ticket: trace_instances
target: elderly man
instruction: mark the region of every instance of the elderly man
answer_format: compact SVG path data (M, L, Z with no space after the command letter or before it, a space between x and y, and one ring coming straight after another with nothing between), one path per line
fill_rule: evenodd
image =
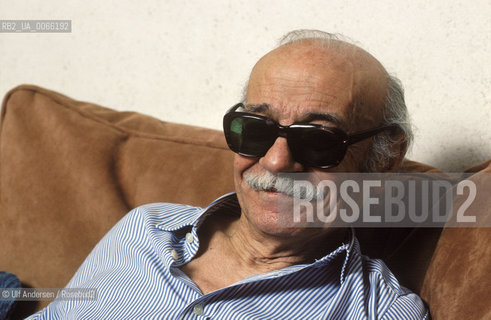
M362 49L320 31L297 31L287 35L280 46L260 59L251 72L244 103L235 106L224 116L224 129L229 146L236 154L234 164L235 193L221 197L205 209L175 204L151 204L134 209L105 236L85 261L69 284L68 288L97 288L97 300L57 300L31 318L150 319L425 319L429 316L420 298L401 286L383 263L361 255L359 245L352 230L340 228L319 228L285 227L279 222L286 213L278 208L279 200L292 197L282 186L282 173L313 173L391 171L396 170L405 153L411 134L405 123L406 112L400 87L376 59Z

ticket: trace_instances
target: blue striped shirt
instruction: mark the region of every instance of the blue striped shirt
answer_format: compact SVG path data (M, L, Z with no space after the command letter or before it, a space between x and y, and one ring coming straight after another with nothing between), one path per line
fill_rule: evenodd
M235 194L228 194L218 199L205 209L191 206L163 203L145 205L132 210L99 242L68 284L67 288L97 288L97 300L55 300L47 307L28 319L204 319L303 319L424 319L430 318L420 298L400 285L382 261L370 259L361 255L358 242L352 232L351 239L329 254L311 264L295 265L271 272L254 275L227 287L207 294L202 294L198 287L179 268L195 257L199 247L198 228L207 215L223 209L236 214L240 212Z

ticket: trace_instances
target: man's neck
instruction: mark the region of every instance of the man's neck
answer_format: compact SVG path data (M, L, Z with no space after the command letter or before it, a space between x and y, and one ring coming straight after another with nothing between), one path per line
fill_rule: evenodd
M248 222L243 220L243 214L239 217L220 213L216 213L206 218L198 233L200 240L200 247L196 256L187 264L181 267L182 271L190 277L201 290L205 294L225 287L256 274L265 273L298 264L311 263L329 253L340 245L345 235L346 230L337 228L329 231L317 229L311 229L307 236L303 235L288 237L280 237L259 232L253 229Z
M292 231L290 236L284 234L280 235L269 234L256 229L249 222L243 214L239 219L230 224L225 230L223 239L228 247L228 251L237 259L237 261L244 270L250 269L256 273L263 273L287 267L292 265L312 263L340 246L347 230L338 228L330 230L325 230L316 228L312 228Z

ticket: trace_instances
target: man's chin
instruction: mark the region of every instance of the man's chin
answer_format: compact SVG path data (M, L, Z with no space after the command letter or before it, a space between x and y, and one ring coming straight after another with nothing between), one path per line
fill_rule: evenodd
M260 224L256 226L262 233L272 237L285 238L294 236L305 231L305 229L301 227L283 227L277 223L273 224L275 225L270 225Z
M305 223L305 219L300 219L296 221L293 209L294 205L294 198L288 195L282 193L261 191L260 199L263 200L258 208L256 219L257 225L261 231L270 235L281 236L291 236L300 232L308 227L308 223Z
M249 220L253 221L257 229L266 234L273 236L291 236L300 232L305 229L308 225L303 218L295 222L294 210L294 197L282 192L278 192L274 189L268 190L255 190L246 185L241 190L241 196L238 201L241 202L241 206L245 211ZM299 213L303 216L303 212Z

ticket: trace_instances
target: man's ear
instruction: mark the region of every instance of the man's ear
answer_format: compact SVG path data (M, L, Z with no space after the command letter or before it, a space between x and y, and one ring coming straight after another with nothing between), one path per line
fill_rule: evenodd
M391 159L385 166L381 172L397 172L403 161L406 153L408 144L406 139L403 138L405 137L401 137L401 142L393 144L391 147L393 154L397 155L397 156Z

